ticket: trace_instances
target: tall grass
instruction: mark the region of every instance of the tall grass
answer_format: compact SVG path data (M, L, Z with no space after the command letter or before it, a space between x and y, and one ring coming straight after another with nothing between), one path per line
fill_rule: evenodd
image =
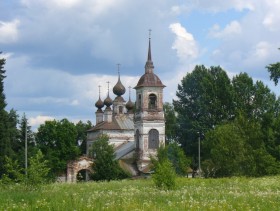
M213 179L196 179L178 178L176 190L158 190L150 179L138 180L131 180L104 182L96 182L72 184L51 184L42 186L36 189L25 189L20 185L6 186L1 187L0 196L0 210L279 210L280 204L280 176L275 177L253 178L235 178Z

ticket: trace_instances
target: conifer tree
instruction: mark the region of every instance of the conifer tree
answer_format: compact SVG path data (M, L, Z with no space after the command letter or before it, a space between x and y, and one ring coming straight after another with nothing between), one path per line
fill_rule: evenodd
M27 139L28 158L30 158L36 154L37 150L36 148L35 150L35 139L34 134L31 129L31 127L28 122L28 120L26 117L25 113L24 113L19 122L18 137L16 141L17 142L13 142L13 149L16 154L17 154L17 158L21 164L23 166L24 166L25 156L25 134Z
M8 114L5 110L7 103L6 105L4 90L4 86L5 72L4 67L6 59L2 58L0 60L0 179L4 172L4 168L3 167L5 162L4 158L5 156L10 157L12 153L11 143L10 139L9 128L9 118ZM0 51L0 55L1 57L1 53Z

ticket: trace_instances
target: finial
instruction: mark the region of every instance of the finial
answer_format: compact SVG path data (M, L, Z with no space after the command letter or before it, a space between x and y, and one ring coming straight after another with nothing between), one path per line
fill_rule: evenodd
M118 63L117 65L118 73L119 78L120 76L120 65L122 65Z
M153 30L149 29L149 39L151 39L151 31Z
M101 86L99 84L98 88L99 86L99 97L100 99L100 95L101 91L100 90Z
M111 82L107 81L106 83L108 84L108 97L109 95L109 83Z
M127 87L129 88L129 101L131 98L131 86Z

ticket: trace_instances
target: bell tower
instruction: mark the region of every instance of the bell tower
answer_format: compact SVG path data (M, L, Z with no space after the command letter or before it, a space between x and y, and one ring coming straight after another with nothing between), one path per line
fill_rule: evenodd
M163 88L166 87L162 83L158 76L154 72L154 67L152 59L151 50L151 39L149 35L148 57L145 66L145 73L140 79L137 84L134 88L136 91L136 107L134 119L134 130L135 138L136 150L138 154L138 159L137 164L139 171L144 172L146 171L150 162L150 156L156 155L158 147L165 144L165 121L163 107Z

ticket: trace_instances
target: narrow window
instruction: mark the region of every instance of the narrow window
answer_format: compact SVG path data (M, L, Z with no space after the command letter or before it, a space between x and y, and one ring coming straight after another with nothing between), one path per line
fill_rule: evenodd
M119 114L122 114L123 112L123 107L121 105L119 108Z
M139 94L138 97L138 108L141 108L141 94Z
M140 145L140 142L139 144L140 140L140 134L138 128L136 131L136 150L138 150Z
M158 149L159 147L159 133L156 129L152 129L149 131L148 144L148 148L151 149Z

